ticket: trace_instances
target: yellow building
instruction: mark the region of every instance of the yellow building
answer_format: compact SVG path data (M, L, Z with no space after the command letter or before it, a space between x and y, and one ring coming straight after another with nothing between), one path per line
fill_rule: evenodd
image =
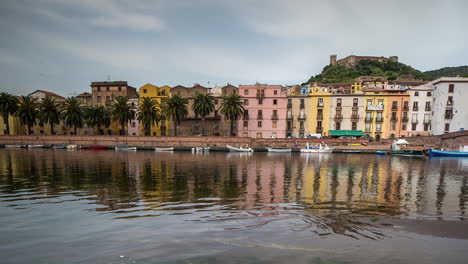
M161 112L164 105L164 100L170 97L170 86L164 86L160 87L147 83L139 88L139 92L140 102L146 97L154 98L158 103L158 108ZM152 126L150 131L150 135L155 136L169 136L169 130L170 120L166 118L162 118L160 122ZM145 133L143 124L141 124L141 135L144 135Z
M315 86L309 88L309 103L310 105L307 119L308 125L312 134L320 134L323 136L328 136L328 132L330 125L330 99L331 93L327 87L319 87Z
M364 128L364 132L369 136L374 138L378 141L382 138L387 138L389 129L387 129L388 121L385 117L384 110L385 112L385 107L388 107L388 96L379 92L365 92L365 104L366 104L364 121L365 123Z

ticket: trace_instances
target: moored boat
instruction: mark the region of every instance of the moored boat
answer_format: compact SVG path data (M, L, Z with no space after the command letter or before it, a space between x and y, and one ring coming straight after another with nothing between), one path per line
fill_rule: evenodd
M136 151L137 149L136 147L122 146L116 146L115 149L117 151Z
M172 147L155 147L155 151L172 151L175 149Z
M378 155L387 155L387 152L385 151L381 151L377 150L376 153Z
M394 141L391 147L391 151L390 154L393 155L401 156L416 157L422 157L424 156L424 152L423 150L415 149L411 149L407 146L409 146L409 142L404 139L399 139L395 141Z
M305 149L300 149L300 152L303 153L331 153L333 150L334 149L330 147L324 143L322 143L318 146L311 146L307 143Z
M468 157L468 151L462 151L461 150L463 150L463 147L461 147L460 146L460 151L456 151L440 150L430 148L428 154L430 156L441 156L460 157Z
M65 149L68 147L66 145L60 144L56 144L52 146L52 149Z
M228 145L226 145L226 146L230 152L253 152L252 148L246 147L247 148L239 147L235 147Z
M69 150L74 150L78 148L78 146L73 144L72 144L65 147Z
M5 148L21 148L24 146L20 145L7 145L9 144L5 145Z
M28 148L42 148L45 146L43 145L37 145L31 144L33 145L27 145Z
M281 153L287 153L291 152L291 149L282 149L274 148L266 147L268 151L268 152Z

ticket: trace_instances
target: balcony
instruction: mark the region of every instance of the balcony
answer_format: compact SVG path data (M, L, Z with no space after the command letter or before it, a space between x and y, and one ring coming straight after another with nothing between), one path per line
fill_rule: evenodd
M368 104L366 109L369 111L383 111L384 107L385 106L381 104L377 105L372 105Z
M341 115L335 115L334 120L336 122L341 122L343 120L343 116Z
M304 109L305 108L305 104L300 104L300 109Z
M323 115L318 115L317 118L318 121L322 121L323 119Z
M272 115L271 120L278 120L278 115Z
M395 122L398 121L398 117L394 116L391 116L390 120Z
M373 118L371 117L367 117L366 115L365 120L365 122L370 123L374 122L373 121Z
M408 111L409 110L409 106L408 105L404 105L403 107L403 111Z
M355 104L352 106L352 110L358 110L359 108L357 104Z
M413 111L418 111L418 107L413 107Z
M428 125L431 124L431 120L424 120L423 123L424 125Z
M354 122L358 122L360 118L360 116L358 115L351 115L351 121Z
M376 123L382 123L383 121L383 117L376 117Z
M265 97L265 95L264 91L260 92L257 92L256 97L256 98L261 99Z
M391 110L393 111L397 111L398 109L398 107L393 105L392 106Z
M402 122L406 122L404 123L408 122L408 117L407 116L403 116L402 118Z
M298 116L298 120L302 120L301 121L306 119L306 116L307 115L303 114Z
M263 120L263 116L262 115L258 115L257 118L257 120Z
M425 107L425 111L431 111L431 107Z
M316 133L322 133L323 132L323 128L321 127L316 127Z
M287 106L288 109L291 109L292 107L292 103L288 103Z
M445 113L444 118L447 119L452 119L454 114L452 113Z
M336 108L337 111L341 111L342 110L342 106L341 105L337 105Z
M243 118L243 120L249 120L249 115L244 115Z
M418 119L412 119L411 123L413 124L417 124L418 123Z

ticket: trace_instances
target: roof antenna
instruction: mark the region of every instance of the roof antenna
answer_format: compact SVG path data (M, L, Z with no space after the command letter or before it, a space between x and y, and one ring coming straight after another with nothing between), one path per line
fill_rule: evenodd
M106 76L109 78L107 78L109 82L110 80L110 75Z

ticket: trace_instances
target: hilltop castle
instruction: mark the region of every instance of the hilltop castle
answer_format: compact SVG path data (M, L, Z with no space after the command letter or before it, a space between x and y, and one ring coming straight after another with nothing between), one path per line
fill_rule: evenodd
M381 56L383 57L367 56L359 56L351 55L346 57L339 60L337 60L337 56L336 54L334 55L330 55L330 65L339 65L347 67L352 67L356 66L357 63L362 60L369 60L383 62L387 61L391 61L398 62L398 57L396 56L391 56L388 58Z

